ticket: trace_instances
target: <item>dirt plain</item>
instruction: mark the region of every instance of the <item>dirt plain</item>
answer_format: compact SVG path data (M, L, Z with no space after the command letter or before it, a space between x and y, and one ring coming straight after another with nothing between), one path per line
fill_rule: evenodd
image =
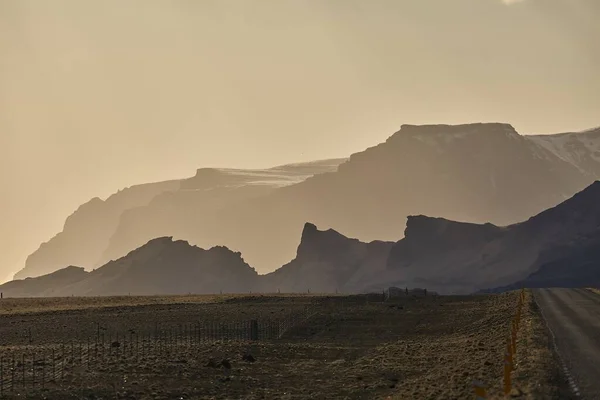
M501 398L503 358L511 320L516 310L517 294L513 292L498 295L403 297L383 302L381 296L285 296L269 295L237 296L192 296L132 298L3 299L0 303L0 356L3 360L3 398L90 399L463 399L474 398L472 382L477 379L485 384L490 398ZM531 295L527 292L515 366L513 397L535 399L560 398L560 380L544 325ZM224 340L199 340L194 326L228 324L239 327L249 320L270 321L280 320L295 312L302 314L281 336L251 341L243 334ZM23 352L35 356L34 379L19 384L19 372L30 364L19 364ZM170 328L165 340L156 338L157 326ZM99 326L104 336L102 350L96 348ZM58 367L46 361L54 350L53 358L61 360ZM111 347L119 334L119 347Z

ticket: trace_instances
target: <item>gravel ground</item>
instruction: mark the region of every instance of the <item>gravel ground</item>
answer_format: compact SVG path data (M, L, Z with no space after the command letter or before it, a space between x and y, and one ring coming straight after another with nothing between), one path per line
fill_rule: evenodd
M40 366L37 367L38 388L22 390L17 383L14 394L5 388L5 398L38 398L61 399L324 399L464 399L473 397L472 381L477 379L485 383L491 396L497 396L501 386L503 355L511 319L516 310L517 293L496 295L405 298L383 303L379 298L353 297L281 296L256 296L240 298L212 298L216 302L167 301L157 304L102 306L40 311L26 305L12 306L25 311L0 314L1 357L12 362L12 353L28 348L47 355L62 340L78 340L84 361L70 366L68 347L63 372L54 382L46 377L44 389L40 388ZM180 324L189 319L235 321L250 318L276 318L307 306L314 311L307 319L300 320L279 339L255 341L242 340L220 341L176 341L165 347L150 336L142 337L141 350L130 342L129 347L106 350L102 356L90 349L90 363L85 361L88 348L83 339L95 334L93 321L104 321L114 327L144 331L141 327L152 327L158 319ZM549 350L545 327L528 294L519 340L516 370L513 374L518 393L524 398L554 398L557 387L553 384L554 358ZM36 330L33 343L23 343L23 335L30 327ZM49 377L50 363L43 369ZM10 373L5 364L4 376Z

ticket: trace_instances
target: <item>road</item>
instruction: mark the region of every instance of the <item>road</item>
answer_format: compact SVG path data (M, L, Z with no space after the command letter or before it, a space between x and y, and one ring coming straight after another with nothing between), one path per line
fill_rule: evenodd
M586 289L574 289L552 288L534 290L536 300L554 337L556 347L575 394L579 394L579 398L586 399L600 399L600 296Z

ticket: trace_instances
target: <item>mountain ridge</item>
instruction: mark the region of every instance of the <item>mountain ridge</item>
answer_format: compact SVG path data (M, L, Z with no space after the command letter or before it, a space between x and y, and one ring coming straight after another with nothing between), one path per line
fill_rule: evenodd
M324 170L297 183L284 185L278 177L281 167L274 167L263 173L239 175L215 188L201 184L196 177L217 175L228 179L235 170L198 169L195 177L187 179L182 190L161 192L145 205L126 209L120 213L116 227L96 242L102 247L82 261L69 255L75 251L66 246L58 250L61 266L71 264L98 267L159 236L171 236L185 239L204 248L222 244L243 253L248 261L262 272L272 271L292 258L296 249L297 228L309 220L322 227L330 227L365 242L375 240L396 241L402 237L407 216L416 214L435 215L449 219L474 223L490 222L502 226L521 221L561 202L584 188L594 180L592 176L527 136L520 135L509 123L476 123L457 125L404 125L384 142L335 162ZM34 263L50 270L60 263L48 263L42 257ZM263 184L265 176L273 178L278 184L271 186ZM240 185L239 180L253 183Z
M390 286L421 287L444 294L500 291L522 286L561 285L581 285L587 282L600 282L600 266L597 262L600 246L600 181L595 181L585 189L560 204L518 223L502 227L488 223L480 224L453 221L443 218L418 215L408 217L404 238L395 242L375 240L367 243L344 235L333 229L319 230L315 224L308 222L304 224L295 257L273 272L261 275L245 261L241 254L221 245L205 250L173 237L158 237L117 260L111 261L90 273L74 266L40 277L10 282L0 287L8 296L89 295L213 293L277 292L350 293L382 290Z
M262 195L275 187L279 187L304 179L314 172L331 170L346 159L330 159L311 162L277 166L269 169L261 170L257 169L251 170L208 168L200 168L202 174L208 173L224 179L210 182L203 187L198 185L198 170L194 177L160 182L135 185L118 191L104 200L96 197L85 203L67 218L62 231L46 242L42 243L38 249L28 257L24 268L14 275L17 279L29 276L38 276L70 264L83 266L89 269L103 265L104 254L109 246L111 238L118 227L123 216L130 210L148 206L157 201L161 202L161 196L168 201L176 196L172 194L185 191L190 197L214 187L223 189L221 193L239 188L248 196ZM135 244L126 250L135 249L148 241L138 240ZM168 232L157 232L146 239L168 235ZM254 188L249 190L243 188L244 183ZM127 254L126 251L113 258Z

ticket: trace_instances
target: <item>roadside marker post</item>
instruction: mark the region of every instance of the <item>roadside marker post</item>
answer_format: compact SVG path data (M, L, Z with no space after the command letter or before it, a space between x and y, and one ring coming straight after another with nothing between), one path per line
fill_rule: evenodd
M505 395L509 395L511 390L511 370L512 366L510 360L510 355L508 351L505 356L504 369L504 393Z
M516 352L516 328L516 324L513 323L513 325L511 335L512 353L515 354Z
M475 396L475 400L485 400L486 398L486 389L483 383L479 381L474 381L473 384L474 392Z

